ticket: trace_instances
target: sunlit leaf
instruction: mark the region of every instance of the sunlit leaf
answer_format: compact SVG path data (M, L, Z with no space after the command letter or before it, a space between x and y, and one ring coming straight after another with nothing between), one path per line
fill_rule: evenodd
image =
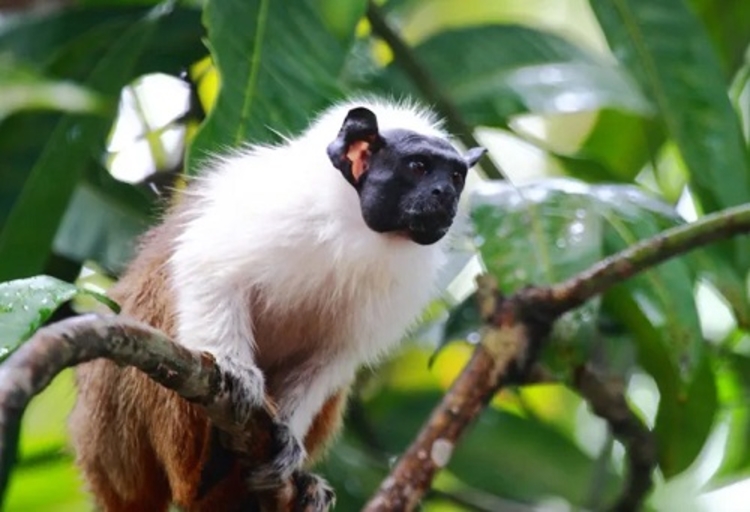
M221 89L215 105L193 142L189 152L188 171L194 174L207 154L249 142L258 143L279 140L279 135L297 132L308 124L310 114L319 111L342 94L336 79L343 67L348 50L340 38L330 32L314 0L283 2L267 0L214 0L208 2L203 17L208 31L212 56L221 76ZM243 20L243 30L227 30L239 19ZM356 19L351 16L349 31L352 36Z
M677 145L690 172L690 183L705 211L714 211L750 201L750 176L748 159L737 117L727 96L727 85L718 58L704 29L683 0L595 0L591 5L617 58L629 69L655 104L666 129ZM750 254L750 240L734 240L736 269L746 272Z

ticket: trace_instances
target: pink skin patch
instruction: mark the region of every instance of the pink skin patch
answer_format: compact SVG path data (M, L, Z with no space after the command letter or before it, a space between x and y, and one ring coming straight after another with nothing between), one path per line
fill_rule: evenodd
M346 157L351 163L351 169L354 179L358 182L360 178L367 170L368 159L370 155L369 146L370 148L370 143L366 141L356 141L349 146Z

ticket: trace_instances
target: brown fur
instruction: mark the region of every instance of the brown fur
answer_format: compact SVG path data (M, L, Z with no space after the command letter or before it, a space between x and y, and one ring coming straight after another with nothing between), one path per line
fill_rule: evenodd
M109 512L147 511L161 512L172 502L190 511L232 511L244 506L248 499L238 467L235 463L226 476L203 496L198 496L202 473L211 451L211 427L203 410L153 382L143 374L132 368L123 369L106 360L98 360L80 366L77 371L78 399L70 420L77 460L99 505ZM146 322L174 337L176 329L170 279L165 264L171 252L170 244L179 228L172 216L165 223L149 232L144 238L140 253L110 294L122 307L122 313ZM324 339L325 322L335 320L312 307L309 311L297 311L293 321L280 322L269 313L257 316L255 330L258 347L258 364L265 374L270 397L278 401L293 379L304 378L304 373L323 361L323 357L312 357L312 351L321 349L317 340ZM310 457L318 456L333 434L339 429L347 391L343 390L326 402L313 422L304 441ZM257 297L252 311L258 311L262 301Z

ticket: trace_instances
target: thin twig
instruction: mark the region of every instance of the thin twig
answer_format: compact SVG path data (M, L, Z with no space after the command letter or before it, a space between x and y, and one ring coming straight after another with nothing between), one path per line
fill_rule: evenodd
M469 148L480 145L473 134L473 130L469 124L465 122L460 111L448 96L444 94L441 88L428 71L419 61L410 47L404 40L389 24L380 8L373 1L369 0L366 15L374 33L386 42L393 52L394 59L411 78L417 87L425 97L445 119L450 132L457 136L462 143ZM483 160L482 167L487 177L494 179L504 179L504 174L493 160L488 156Z
M575 386L589 404L595 414L605 420L614 438L624 445L627 457L626 481L615 504L609 509L613 512L632 512L640 509L653 484L652 474L657 462L657 448L654 436L630 408L625 398L623 383L616 381L608 381L598 374L587 364L577 370Z
M750 203L707 215L694 222L669 229L651 238L639 242L599 262L588 269L561 283L547 287L537 287L529 288L521 292L527 301L549 308L550 313L558 316L582 304L591 298L607 290L614 285L669 259L696 248L737 235L750 232Z

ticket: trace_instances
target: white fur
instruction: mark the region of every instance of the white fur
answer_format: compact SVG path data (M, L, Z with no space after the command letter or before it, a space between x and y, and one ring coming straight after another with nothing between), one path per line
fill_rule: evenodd
M185 346L252 362L254 339L247 299L251 289L263 289L267 307L293 313L295 305L317 300L321 308L359 304L330 343L336 350L326 368L294 392L282 409L295 435L302 438L319 408L330 395L351 381L358 366L373 362L402 337L433 295L436 276L443 259L441 243L424 247L400 237L375 233L364 224L356 191L329 162L325 147L334 140L349 109L363 105L375 112L381 130L403 128L434 136L445 136L430 114L411 105L368 99L340 104L323 113L304 134L277 147L250 147L212 161L195 192L195 208L187 213L170 265L177 284L178 339Z

